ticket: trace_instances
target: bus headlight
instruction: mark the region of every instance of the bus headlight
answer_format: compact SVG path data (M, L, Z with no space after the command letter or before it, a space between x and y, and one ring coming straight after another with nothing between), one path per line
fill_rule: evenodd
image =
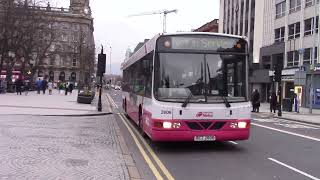
M173 128L177 129L181 127L181 123L177 122L174 122L172 126Z
M163 122L163 128L168 129L170 129L172 127L172 123L170 122Z
M230 122L230 127L233 128L234 128L237 129L235 128L243 129L247 127L247 122L232 122L231 124Z
M242 128L240 129L246 128L247 124L246 122L238 122L238 128Z

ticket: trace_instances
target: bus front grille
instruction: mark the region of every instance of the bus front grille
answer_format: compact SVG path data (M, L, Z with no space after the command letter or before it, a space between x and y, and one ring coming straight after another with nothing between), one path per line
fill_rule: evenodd
M203 126L202 128L199 123L195 122L186 122L186 123L190 129L195 130L203 130Z
M227 122L211 122L205 121L207 122L186 122L187 125L190 129L195 130L218 130L222 128L225 124Z
M227 122L216 122L213 124L214 125L210 127L210 130L218 130L222 128L225 124Z

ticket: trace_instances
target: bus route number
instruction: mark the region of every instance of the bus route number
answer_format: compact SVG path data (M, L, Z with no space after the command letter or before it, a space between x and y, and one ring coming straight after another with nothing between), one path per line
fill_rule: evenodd
M167 114L165 115L170 114L171 114L171 111L167 110L161 110L161 114Z

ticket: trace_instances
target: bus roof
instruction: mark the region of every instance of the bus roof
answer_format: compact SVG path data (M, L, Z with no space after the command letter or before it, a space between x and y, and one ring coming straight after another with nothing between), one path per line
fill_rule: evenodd
M125 69L154 50L156 41L160 36L167 35L204 35L221 36L235 38L239 38L246 39L246 37L245 36L241 36L226 34L219 33L203 32L180 32L176 33L161 33L156 35L151 39L144 44L141 48L132 54L129 59L126 59L121 65L121 70L123 70Z

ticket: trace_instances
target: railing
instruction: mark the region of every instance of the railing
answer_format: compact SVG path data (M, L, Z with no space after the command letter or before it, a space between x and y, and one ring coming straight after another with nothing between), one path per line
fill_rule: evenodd
M69 8L65 8L61 7L61 8L56 7L52 7L48 6L47 7L39 6L27 6L28 7L26 8L33 9L39 11L57 12L62 13L69 13L71 12ZM17 5L18 8L25 8L26 6L22 5Z

